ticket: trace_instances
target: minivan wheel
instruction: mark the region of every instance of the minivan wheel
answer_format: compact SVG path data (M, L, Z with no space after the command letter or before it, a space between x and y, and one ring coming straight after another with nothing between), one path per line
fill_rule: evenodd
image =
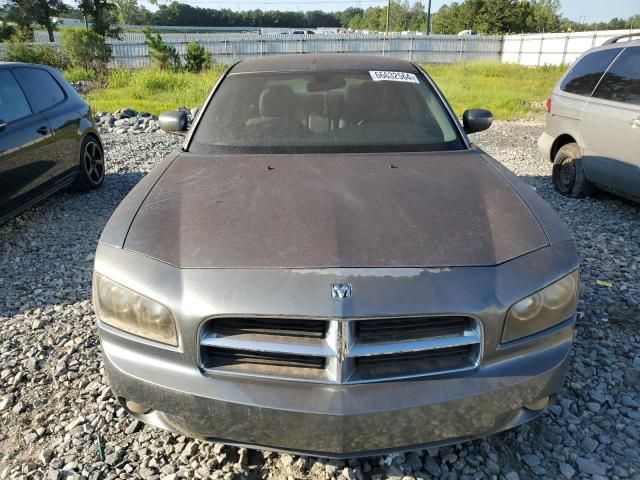
M78 190L83 191L93 190L101 186L104 180L105 170L104 153L102 148L97 139L91 136L86 136L83 141L80 152L79 171L73 186Z
M593 193L594 187L587 179L584 172L580 149L577 143L569 143L560 148L557 153L554 160L553 165L552 179L555 190L563 195L574 198L580 198Z

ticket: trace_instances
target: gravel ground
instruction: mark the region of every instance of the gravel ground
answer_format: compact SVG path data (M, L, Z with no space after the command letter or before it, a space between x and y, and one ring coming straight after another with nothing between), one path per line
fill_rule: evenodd
M474 138L483 148L521 176L555 208L574 233L582 259L582 292L579 323L571 370L564 391L546 414L529 424L501 434L452 447L341 462L253 451L194 441L141 424L127 416L112 397L103 372L90 298L90 285L93 254L99 234L113 209L136 182L164 155L177 145L177 139L162 132L104 134L109 169L104 188L91 194L61 193L0 227L0 478L47 479L305 478L328 479L397 478L407 480L417 478L477 479L640 478L640 206L603 194L584 200L563 199L550 188L550 165L541 160L534 145L543 125L533 122L499 122Z

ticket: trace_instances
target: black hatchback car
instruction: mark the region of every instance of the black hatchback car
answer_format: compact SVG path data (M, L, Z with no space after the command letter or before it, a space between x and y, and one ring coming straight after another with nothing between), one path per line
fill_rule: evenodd
M72 186L80 190L92 190L103 184L105 168L103 147L89 107L66 81L58 71L46 66L29 64L0 62L0 223L64 187Z

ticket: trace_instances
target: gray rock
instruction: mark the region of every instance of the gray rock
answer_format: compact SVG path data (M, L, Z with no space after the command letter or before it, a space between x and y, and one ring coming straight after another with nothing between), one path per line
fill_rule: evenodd
M599 462L593 461L586 458L578 457L576 460L578 468L580 472L592 475L599 475L606 476L606 467Z
M58 470L53 469L49 469L47 472L47 480L59 480L61 477L61 472Z
M601 406L599 403L595 402L587 402L587 404L586 405L589 410L594 413L599 413Z
M418 455L416 452L410 452L406 457L406 458L405 462L412 472L416 472L420 470L423 466L423 461Z
M5 396L0 399L0 412L5 410L13 406L14 404L14 398L12 394L10 394Z
M429 455L425 455L423 462L423 468L430 474L435 477L439 477L442 473L440 465Z
M356 476L355 472L352 468L348 467L346 467L342 470L341 475L347 480L356 480Z
M48 465L50 461L51 461L53 457L53 453L51 449L45 448L40 452L39 457L40 461L45 465Z
M180 456L181 459L187 459L192 457L196 455L198 451L198 447L197 443L193 442L189 442L185 447Z
M105 462L109 465L114 466L120 463L124 458L126 454L125 450L121 448L118 448L113 452L105 456Z
M129 435L139 431L143 426L143 423L136 419L134 419L125 430L125 433Z
M119 111L119 118L123 119L128 118L134 117L138 114L135 110L128 108L124 108Z
M587 451L591 453L595 451L599 444L597 441L589 437L585 437L585 438L582 443L583 448Z
M536 467L540 465L540 459L537 455L533 454L525 454L523 457L524 462L530 467Z
M562 462L559 463L559 468L562 475L567 479L571 479L575 475L575 471L573 467L572 468L569 464Z

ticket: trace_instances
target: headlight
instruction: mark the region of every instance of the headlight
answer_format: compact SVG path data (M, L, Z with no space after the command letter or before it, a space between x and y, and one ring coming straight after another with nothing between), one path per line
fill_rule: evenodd
M160 304L99 275L96 273L94 283L94 302L99 319L103 322L121 330L156 341L175 346L178 344L174 318L169 310Z
M575 313L579 281L579 273L575 271L543 289L515 303L508 312L501 342L507 342L533 334L560 323L570 318Z

